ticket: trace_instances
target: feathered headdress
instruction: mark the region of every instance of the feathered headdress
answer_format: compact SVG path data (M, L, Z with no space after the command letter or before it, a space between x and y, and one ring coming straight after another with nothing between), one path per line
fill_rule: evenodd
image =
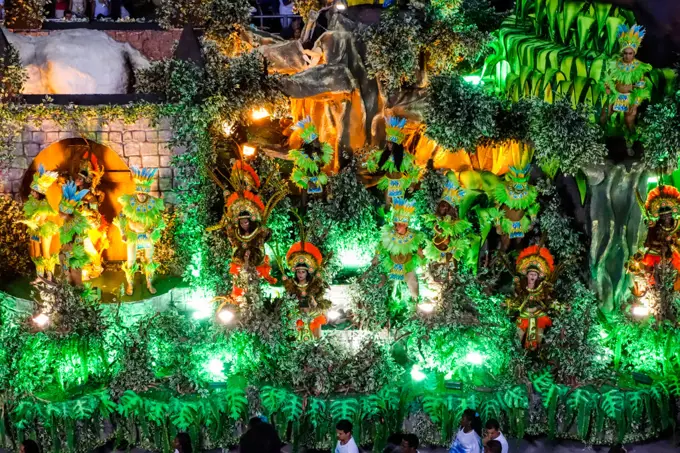
M296 270L300 268L308 270L308 272L313 273L321 266L323 259L322 254L316 246L308 242L299 241L291 246L286 255L286 262L291 269Z
M259 189L261 184L259 177L253 167L241 160L237 160L233 166L231 175L233 184L236 187L242 187L248 190Z
M675 187L671 186L660 185L650 191L644 206L648 219L653 222L657 221L661 214L669 213L676 219L680 218L680 192Z
M393 210L393 223L402 223L408 225L411 218L415 212L415 201L409 201L402 198L394 198L392 210Z
M31 189L39 193L44 195L52 184L57 180L59 176L57 172L53 171L46 171L44 165L40 164L38 171L34 173L32 182L30 186Z
M506 180L518 183L526 183L530 178L531 168L531 164L529 163L522 167L511 166L506 176Z
M619 47L621 51L627 48L631 48L636 54L646 33L644 27L637 25L630 26L623 24L617 28L617 38L619 43Z
M313 123L311 118L312 117L308 116L294 124L291 129L300 131L300 136L305 144L311 143L319 137L316 127Z
M466 190L462 188L459 184L457 179L454 173L450 172L447 176L447 180L445 184L441 199L446 202L453 206L457 206L462 201L466 194Z
M525 248L519 255L516 262L516 269L518 273L526 276L528 272L533 271L537 272L540 278L547 278L555 269L553 257L547 248L546 248L535 245Z
M88 189L78 191L77 187L73 181L70 181L62 185L62 198L59 204L59 211L65 214L72 214L77 206L83 198L89 191Z
M397 117L386 117L386 139L391 142L398 144L400 144L405 140L405 135L403 129L406 124L406 119Z
M149 193L151 190L151 186L153 183L154 178L158 168L139 168L132 165L130 168L136 188L136 192L141 193Z
M225 203L228 210L228 214L232 221L236 223L239 219L246 218L255 221L261 221L265 210L265 206L261 199L256 195L249 191L244 191L241 193L235 192L230 195Z

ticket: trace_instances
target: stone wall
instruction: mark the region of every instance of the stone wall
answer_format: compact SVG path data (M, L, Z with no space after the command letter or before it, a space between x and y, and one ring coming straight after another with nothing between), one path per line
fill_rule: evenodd
M168 120L160 120L155 128L147 120L141 119L134 123L128 124L119 121L106 124L94 122L83 131L65 130L53 121L45 120L37 127L30 123L25 128L15 149L15 157L9 170L0 173L0 191L15 196L20 195L23 178L34 158L44 149L52 144L64 139L85 137L109 148L116 152L127 166L148 167L158 168L157 180L152 187L152 195L161 196L169 203L173 203L175 199L173 191L175 184L174 174L170 163L173 152L182 152L182 150L170 149L169 143L172 133Z
M178 41L181 35L181 30L177 29L175 30L101 30L112 38L117 41L127 43L139 51L150 60L158 60L172 57L175 42ZM25 35L36 36L45 36L50 34L60 32L57 30L16 30L16 33Z

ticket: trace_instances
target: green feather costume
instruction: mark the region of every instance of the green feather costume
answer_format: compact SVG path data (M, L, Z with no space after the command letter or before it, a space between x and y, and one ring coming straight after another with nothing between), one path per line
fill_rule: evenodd
M417 268L421 261L418 252L424 240L423 233L409 229L404 235L397 234L392 225L386 224L382 229L381 237L377 250L379 259L383 269L391 280L399 281L403 281L406 274L413 271Z
M70 219L66 220L59 230L62 249L69 244L71 249L61 250L64 257L63 266L68 269L80 269L90 263L90 257L85 253L84 242L84 237L87 231L91 228L86 217L76 210Z
M403 152L403 160L401 164L401 172L396 166L393 155L391 155L379 169L378 165L383 150L375 150L366 162L366 168L369 173L374 173L381 171L385 173L378 182L377 187L381 190L388 190L388 197L395 198L404 197L407 190L418 181L420 172L418 168L415 164L415 157L411 154L407 152ZM395 174L399 174L397 178L389 177Z
M29 234L31 235L31 239L38 242L42 239L51 237L59 231L59 226L49 218L56 215L57 211L51 207L46 199L38 200L31 195L23 207L25 220L19 221L28 226Z
M163 219L164 203L162 199L147 195L147 199L143 202L139 201L135 194L126 194L119 197L118 201L122 206L121 212L115 221L121 230L126 240L141 242L138 246L150 243L154 243L159 240L166 225ZM129 228L129 222L143 225L145 233L138 233Z
M291 176L291 180L295 185L311 194L322 193L324 185L328 183L328 176L321 170L331 162L334 152L332 147L328 143L322 142L320 145L320 152L314 152L310 154L304 149L294 149L289 152L289 157L293 160L294 166ZM305 145L311 145L314 141L318 140L319 136L315 126L312 122L311 117L309 116L297 122L291 129L300 130L300 135Z
M511 238L522 238L529 230L531 225L541 206L536 201L538 193L536 188L527 182L529 178L530 164L521 169L511 167L509 172L506 176L506 181L496 187L493 195L498 207L498 211L496 217L496 225L500 226L501 230ZM524 215L518 220L513 220L507 217L507 213L503 209L504 206L512 210L524 211Z
M601 89L605 90L609 88L608 102L613 105L614 112L627 112L631 106L636 106L641 104L641 102L650 98L650 91L644 76L652 70L652 66L635 59L630 63L625 63L620 58L609 62L601 85ZM616 84L628 85L632 85L633 89L628 93L621 93L616 90Z

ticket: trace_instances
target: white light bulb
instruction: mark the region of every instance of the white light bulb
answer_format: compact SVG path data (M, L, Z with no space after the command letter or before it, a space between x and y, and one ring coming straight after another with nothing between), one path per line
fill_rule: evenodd
M227 324L233 321L233 320L235 316L233 312L227 309L223 309L218 312L218 318L223 324Z
M33 318L33 322L40 327L44 327L49 322L49 318L46 314L42 313L40 313L40 314Z
M418 309L424 313L431 313L433 312L435 308L435 304L434 304L430 302L426 302L418 305Z
M222 124L223 131L225 135L226 136L230 136L233 132L234 127L234 123L226 121Z
M649 308L644 306L634 306L632 310L633 315L641 317L648 316L650 312Z
M477 365L481 365L483 362L484 358L480 353L473 351L469 352L466 356L466 361L471 364Z
M326 315L329 321L334 321L340 318L341 315L339 311L331 309L331 310L328 311Z
M427 375L421 371L420 367L418 365L414 365L410 373L411 377L414 381L421 381L427 378Z

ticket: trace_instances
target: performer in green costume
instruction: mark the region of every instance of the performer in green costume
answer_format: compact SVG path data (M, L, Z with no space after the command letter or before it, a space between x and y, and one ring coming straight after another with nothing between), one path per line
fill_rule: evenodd
M154 250L154 245L160 238L163 230L166 226L162 216L164 209L163 200L149 195L157 169L146 168L142 169L132 166L131 170L136 187L136 193L122 195L118 201L122 206L122 210L114 222L121 231L123 239L127 244L127 260L123 267L126 277L126 294L130 296L133 292L134 275L139 269L137 262L138 253L142 254L143 272L146 278L147 288L151 294L155 294L156 290L152 285L153 277L158 266L153 260Z
M435 213L425 216L426 221L433 224L434 234L432 241L429 241L425 249L425 255L435 268L463 259L472 269L476 269L480 240L479 235L475 234L472 223L465 219L460 218L459 206L469 192L459 186L454 173L450 172L447 178L442 196Z
M603 80L602 85L608 96L608 109L603 112L603 120L606 120L605 111L610 116L616 112L623 112L625 124L630 131L634 131L638 107L645 100L650 98L650 90L646 85L645 74L652 70L652 66L637 60L635 56L645 35L645 31L642 26L636 25L629 27L625 25L619 25L617 36L621 53L621 57L611 60L607 68Z
M82 275L83 267L90 263L90 258L85 250L84 241L91 226L86 218L79 209L82 200L89 191L87 189L78 191L76 185L72 180L62 186L62 198L59 205L60 214L64 222L59 230L61 247L59 256L62 270L68 282L77 286L82 285Z
M496 226L497 232L501 237L501 247L504 251L508 249L511 240L521 240L530 229L540 207L537 201L537 189L528 183L530 176L531 164L527 163L523 168L511 167L506 175L504 183L497 186L495 190L494 195L498 211L496 217Z
M31 258L35 265L38 277L44 277L51 281L58 258L57 254L53 256L50 251L52 237L58 232L59 228L53 217L58 213L50 205L46 197L47 191L58 178L58 174L53 171L46 171L42 163L37 171L33 176L33 180L30 186L31 192L27 201L23 207L25 220L19 221L27 226L31 237L30 244L30 252Z
M402 198L395 198L393 202L392 214L393 218L393 225L387 224L382 228L381 238L377 250L377 254L374 260L374 264L380 263L387 277L394 282L406 282L412 298L417 300L419 296L419 285L415 271L424 256L421 246L424 240L424 236L421 232L408 229L410 219L415 211L415 202L407 201Z
M323 192L323 187L328 181L328 176L321 170L332 161L333 153L333 148L327 143L319 141L319 136L316 127L312 122L311 117L308 116L302 120L297 122L293 127L294 130L299 130L302 139L304 143L301 149L290 150L289 155L295 164L291 176L291 181L297 186L304 190L309 194L318 194Z
M390 199L404 198L407 190L419 179L419 170L415 164L415 157L404 149L403 143L405 136L403 129L406 124L406 118L386 117L386 147L381 151L375 151L369 158L365 165L369 173L374 173L381 171L385 173L378 182L377 188L386 191L386 202L389 206Z

